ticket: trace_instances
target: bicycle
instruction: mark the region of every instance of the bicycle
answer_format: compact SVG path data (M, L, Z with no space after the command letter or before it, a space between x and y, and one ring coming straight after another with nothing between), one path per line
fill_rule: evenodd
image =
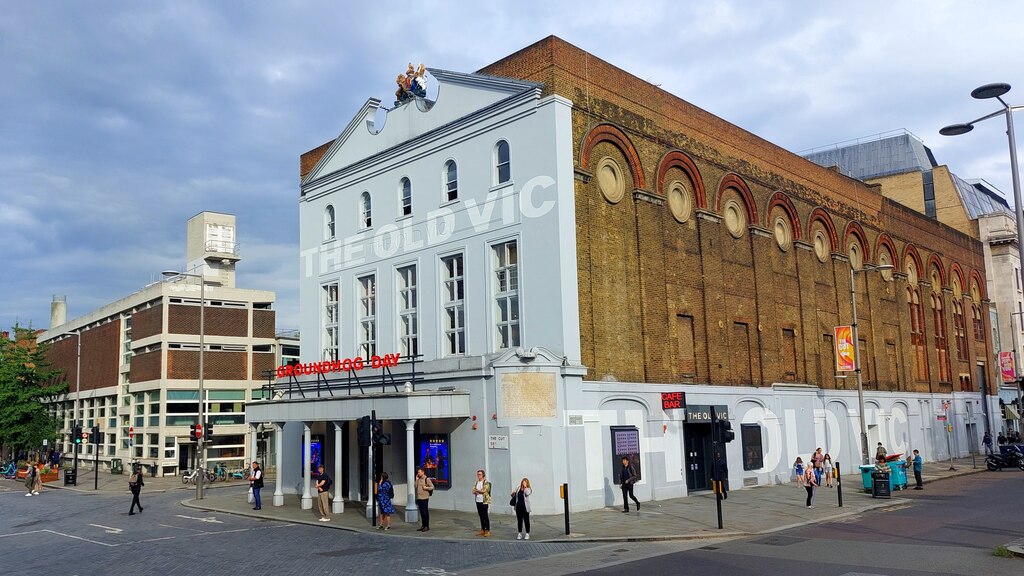
M232 471L230 474L231 478L238 479L249 480L251 476L251 468L247 467Z
M8 463L0 470L0 474L2 474L5 479L12 479L16 478L17 470L16 463L12 461Z
M214 466L213 472L216 478L225 482L228 478L228 472L226 467L221 461Z

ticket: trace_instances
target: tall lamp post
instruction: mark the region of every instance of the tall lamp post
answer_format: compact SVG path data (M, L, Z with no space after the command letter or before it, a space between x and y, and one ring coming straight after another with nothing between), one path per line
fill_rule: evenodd
M852 308L852 336L854 343L854 369L856 377L858 396L862 460L862 464L870 464L865 407L861 367L856 301L857 297L855 279L857 273L868 271L892 271L895 267L891 264L875 265L867 264L859 270L851 266L850 275L850 285Z
M1024 316L1024 311L1017 311L1010 314L1011 333L1013 346L1014 370L1014 383L1017 395L1017 412L1018 418L1016 426L1018 433L1022 431L1021 421L1020 419L1022 410L1021 395L1021 373L1019 368L1021 360L1019 352L1017 326L1013 320L1015 316Z
M80 389L80 371L81 349L81 331L77 332L67 332L60 335L63 336L70 336L74 335L76 338L76 374L74 408L74 414L71 426L72 432L74 431L78 416ZM77 480L79 444L77 443L75 438L71 438L74 457L74 462L73 466L75 481L74 485L77 485Z
M162 275L166 278L197 278L200 283L200 295L199 356L198 395L199 393L198 422L204 426L202 434L197 435L197 464L198 472L196 482L196 499L201 500L204 496L204 475L203 470L205 461L204 452L204 437L206 426L204 421L205 415L204 370L205 340L205 282L202 274L195 274L173 271L163 271Z
M1014 208L1016 223L1017 245L1022 286L1024 286L1024 219L1020 185L1013 119L1013 112L1024 108L1024 106L1011 106L1001 98L1012 88L1008 83L993 83L978 87L971 92L972 97L979 99L988 99L995 98L1002 104L1003 108L991 113L966 123L949 125L939 130L940 134L946 136L954 136L964 134L973 130L976 123L1001 115L1005 117L1009 147L1012 184L1014 196ZM984 397L986 390L982 391L986 417L985 428L989 431L988 404ZM1021 389L1019 381L1017 385L1018 408L1022 407L1021 398ZM1015 344L1015 357L1019 356Z

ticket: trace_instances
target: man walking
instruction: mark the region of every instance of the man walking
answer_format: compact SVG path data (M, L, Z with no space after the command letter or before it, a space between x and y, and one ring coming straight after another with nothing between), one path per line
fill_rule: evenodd
M993 440L991 435L989 431L985 431L983 438L983 443L986 455L993 455Z
M622 468L620 472L620 488L622 492L624 509L623 513L629 513L629 499L632 499L636 506L638 512L640 509L640 504L633 492L635 482L639 479L636 469L632 465L629 458L623 455L622 460Z
M129 479L129 489L133 496L130 508L129 515L133 515L135 514L134 510L137 505L140 514L143 510L139 498L141 489L144 485L143 475L140 467L137 465L133 467L133 472Z
M428 500L434 490L434 486L431 480L426 476L423 468L417 468L415 480L415 500L421 521L421 527L416 531L425 532L430 530L429 523L429 505Z
M318 494L318 510L321 516L319 521L324 522L330 521L329 506L329 491L332 485L332 480L329 475L325 472L324 466L321 465L317 467L318 472L316 486Z
M264 485L263 473L257 461L252 461L252 471L250 477L250 484L254 498L254 510L261 510L261 490Z
M922 471L923 460L918 450L914 449L913 452L914 457L913 460L913 471L916 483L915 490L923 490Z

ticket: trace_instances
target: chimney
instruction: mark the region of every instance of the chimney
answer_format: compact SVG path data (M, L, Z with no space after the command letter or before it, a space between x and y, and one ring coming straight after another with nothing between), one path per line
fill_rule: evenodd
M66 323L66 296L60 296L54 295L51 304L51 315L50 328L52 329Z

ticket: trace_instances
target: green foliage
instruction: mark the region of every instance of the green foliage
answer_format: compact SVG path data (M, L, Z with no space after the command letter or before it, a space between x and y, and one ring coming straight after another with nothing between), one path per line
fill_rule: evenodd
M46 346L36 346L35 337L32 330L16 326L13 330L14 339L0 338L0 415L0 447L18 449L32 449L41 447L44 440L52 441L56 439L59 423L50 416L46 403L67 392L67 383L57 380L58 371L52 370L46 357Z

